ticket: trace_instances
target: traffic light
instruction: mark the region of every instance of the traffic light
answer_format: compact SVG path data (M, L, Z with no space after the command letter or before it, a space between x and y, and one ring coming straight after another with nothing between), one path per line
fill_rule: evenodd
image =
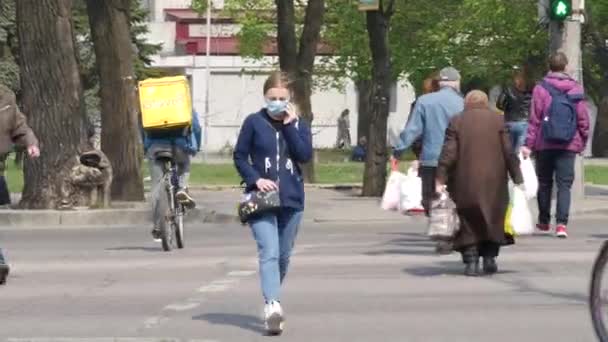
M550 15L551 19L557 21L563 21L571 15L572 15L572 0L551 0Z

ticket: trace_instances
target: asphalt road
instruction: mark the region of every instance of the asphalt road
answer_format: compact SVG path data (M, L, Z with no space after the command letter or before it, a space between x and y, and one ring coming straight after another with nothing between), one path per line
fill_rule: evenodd
M106 229L1 231L0 241L13 268L8 284L0 289L0 341L205 341L210 342L283 340L288 341L400 341L510 341L594 341L586 302L591 265L601 242L608 237L607 217L578 217L571 225L571 238L565 241L546 236L521 238L517 245L503 250L499 261L500 273L490 278L464 278L459 256L434 256L432 244L424 237L424 220L407 218L397 222L306 224L302 229L282 300L287 317L286 331L281 338L263 337L261 318L262 301L259 287L255 246L247 228L236 225L203 225L187 227L187 245L185 250L166 253L150 239L147 227L111 227Z

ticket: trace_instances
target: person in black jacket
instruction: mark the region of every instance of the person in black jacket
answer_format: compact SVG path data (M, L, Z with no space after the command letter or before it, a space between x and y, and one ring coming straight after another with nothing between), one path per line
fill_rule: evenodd
M309 162L313 156L312 137L308 124L299 119L294 106L290 102L289 80L283 72L273 72L264 84L265 108L248 116L243 123L234 152L234 161L238 172L246 185L246 193L254 190L266 192L279 191L281 206L279 212L266 214L248 221L258 246L259 264L262 290L266 305L264 309L266 330L271 335L279 335L283 329L284 316L280 303L280 289L287 273L290 257L303 215L305 198L303 180L299 164Z
M523 71L519 71L514 74L512 86L506 87L497 99L497 108L504 111L505 121L510 132L511 143L515 152L518 153L520 148L524 145L528 126L528 121L532 97L532 90L525 74Z

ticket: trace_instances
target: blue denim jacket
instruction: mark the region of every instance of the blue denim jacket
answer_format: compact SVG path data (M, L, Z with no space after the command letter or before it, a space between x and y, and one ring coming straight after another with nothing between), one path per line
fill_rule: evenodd
M190 129L190 136L184 136L175 137L165 136L155 136L153 137L146 133L142 127L141 131L145 154L153 145L166 145L171 146L173 141L176 145L176 146L188 154L194 156L202 148L202 129L198 118L198 114L193 110L192 117L192 123Z
M461 94L452 88L448 87L444 87L440 91L421 96L417 101L414 110L410 115L412 116L404 130L399 136L399 140L394 147L395 155L398 157L401 153L407 149L422 135L422 152L420 158L420 162L422 166L436 167L442 148L445 136L445 132L452 118L464 110L464 100Z

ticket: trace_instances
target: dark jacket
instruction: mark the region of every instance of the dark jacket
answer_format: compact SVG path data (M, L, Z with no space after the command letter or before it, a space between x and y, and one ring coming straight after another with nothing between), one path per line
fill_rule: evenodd
M504 112L506 122L527 121L529 116L532 97L532 92L530 91L521 92L513 87L506 87L497 99L496 107Z
M502 116L486 108L468 108L460 115L452 119L446 132L446 136L437 171L437 179L444 184L448 183L448 190L456 205L461 223L461 229L453 243L457 250L486 241L502 244L506 243L504 229L504 223L509 201L508 180L509 174L515 184L521 184L523 181L518 158L513 152L508 132Z
M193 110L192 117L192 122L189 136L178 135L174 136L170 135L174 131L168 130L160 130L153 132L146 132L142 130L144 148L145 154L153 146L171 146L172 142L180 149L190 155L195 155L200 150L202 141L202 130L199 122L197 113Z
M248 116L243 123L234 152L234 162L238 172L246 185L246 191L257 190L256 182L261 178L268 179L279 183L279 190L282 207L303 210L305 199L303 180L300 168L298 164L307 162L312 158L313 152L311 131L308 125L301 120L282 126L277 130L266 113L265 108L258 112Z
M27 121L25 116L18 108L15 95L10 89L0 84L0 156L7 155L12 149L14 144L22 145L26 147L38 145L38 141L31 128L27 125Z
M357 162L363 162L365 161L367 152L366 151L366 147L359 144L353 149L351 157L351 160Z

